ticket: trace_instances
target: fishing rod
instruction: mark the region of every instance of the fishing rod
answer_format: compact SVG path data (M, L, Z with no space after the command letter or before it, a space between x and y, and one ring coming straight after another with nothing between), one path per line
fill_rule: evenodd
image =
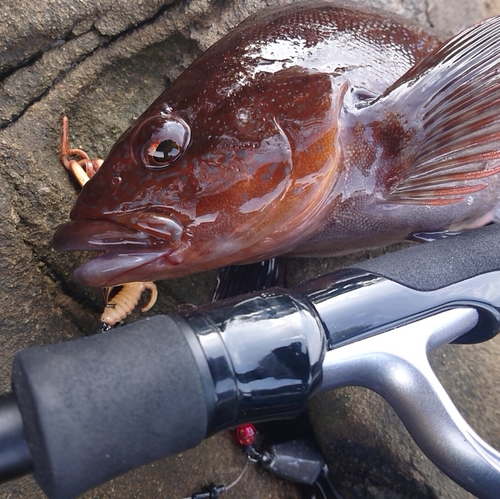
M0 481L31 473L49 499L71 498L128 470L195 446L211 434L245 423L293 418L302 412L316 393L344 386L364 386L382 395L393 407L420 448L442 471L471 493L483 498L497 498L500 485L500 454L481 439L464 420L428 364L427 353L447 343L474 343L488 340L500 332L500 259L496 256L500 241L500 225L494 225L356 264L290 289L275 288L239 296L181 313L152 317L103 334L57 344L26 349L14 355L11 392L0 396Z

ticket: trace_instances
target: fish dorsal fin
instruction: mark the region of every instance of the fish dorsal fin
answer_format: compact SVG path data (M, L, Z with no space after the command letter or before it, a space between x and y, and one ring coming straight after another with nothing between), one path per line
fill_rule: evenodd
M395 109L391 116L404 116L404 126L412 136L408 147L402 152L404 165L399 164L386 178L387 202L398 203L445 205L462 201L466 195L484 189L488 184L482 179L500 172L500 17L494 17L465 30L445 43L416 65L391 86L373 105L384 113Z

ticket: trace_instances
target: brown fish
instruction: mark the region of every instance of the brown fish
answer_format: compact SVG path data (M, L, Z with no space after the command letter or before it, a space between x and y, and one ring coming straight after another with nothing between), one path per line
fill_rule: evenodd
M491 221L500 202L500 18L492 18L466 30L443 44L436 36L410 22L383 14L325 2L308 2L262 12L246 20L191 65L117 141L98 173L85 185L71 213L72 221L59 227L53 240L57 250L95 250L102 253L75 271L76 278L87 285L108 286L122 282L171 278L231 264L246 263L286 253L307 256L334 255L401 241L416 232L467 228Z

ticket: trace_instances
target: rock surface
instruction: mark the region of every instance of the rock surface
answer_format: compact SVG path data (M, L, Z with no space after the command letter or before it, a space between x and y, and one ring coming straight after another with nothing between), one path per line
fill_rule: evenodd
M182 0L171 2L156 0L81 0L70 2L59 0L3 0L0 16L0 259L0 335L0 391L10 390L10 365L15 352L29 346L56 342L97 332L102 292L78 286L69 276L85 255L55 253L51 247L51 235L58 224L66 221L78 189L60 165L58 156L61 115L70 116L71 143L97 157L104 157L116 138L188 64L249 14L282 0ZM382 399L361 389L347 389L316 398L310 415L343 497L403 498L414 497L466 498L471 497L438 472L420 452L388 406ZM245 460L227 433L206 440L199 448L136 470L86 494L87 498L184 498L211 481L228 484L238 475ZM497 410L500 404L498 356L500 343L496 340L482 346L444 349L435 355L434 363L448 389L473 427L490 442L500 448ZM500 12L500 2L476 0L365 0L360 0L433 26L444 33L453 33L479 19ZM170 312L184 306L208 302L216 274L212 272L160 284L161 299L153 313ZM299 498L296 489L252 465L240 484L223 497L232 498ZM291 262L289 279L292 283L311 278L344 263L341 259ZM28 477L0 486L0 499L44 497L32 479Z

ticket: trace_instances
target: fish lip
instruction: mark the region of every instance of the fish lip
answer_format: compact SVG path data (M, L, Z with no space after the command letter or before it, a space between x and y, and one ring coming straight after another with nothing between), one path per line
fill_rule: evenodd
M143 251L136 251L124 252L120 251L103 253L80 266L73 273L73 277L80 283L86 286L107 287L118 285L127 282L157 280L159 273L164 266L168 264L168 253L161 251L141 250Z
M53 247L58 251L70 251L74 250L87 251L134 251L143 249L160 248L172 251L180 245L184 231L182 225L173 218L147 212L136 214L121 215L103 219L85 219L73 220L59 226L53 237Z
M85 219L73 220L58 227L53 237L53 247L59 251L96 251L101 253L74 271L74 278L84 285L95 286L109 286L133 281L156 280L159 272L164 265L176 265L176 261L169 262L168 256L179 248L182 243L183 228L181 224L171 217L149 212L116 216L111 219Z

